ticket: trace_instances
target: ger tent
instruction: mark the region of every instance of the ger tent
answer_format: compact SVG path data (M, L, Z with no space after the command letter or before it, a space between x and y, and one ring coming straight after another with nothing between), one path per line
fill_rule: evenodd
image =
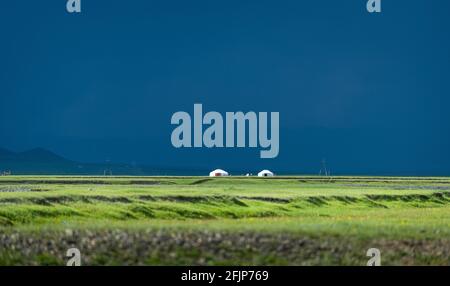
M263 170L257 174L259 175L257 176L262 177L270 177L274 176L274 173L268 170Z
M211 177L225 176L229 176L228 172L225 171L221 169L217 169L215 170L210 172L209 175Z

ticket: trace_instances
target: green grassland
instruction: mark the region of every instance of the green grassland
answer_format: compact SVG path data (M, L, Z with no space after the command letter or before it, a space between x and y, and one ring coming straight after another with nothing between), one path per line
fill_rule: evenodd
M0 178L0 265L65 265L65 249L79 247L85 265L347 265L366 265L366 250L375 246L381 250L383 265L450 265L450 178L426 177L325 177L303 176L265 178L232 177L228 178L180 177L58 177L8 176Z

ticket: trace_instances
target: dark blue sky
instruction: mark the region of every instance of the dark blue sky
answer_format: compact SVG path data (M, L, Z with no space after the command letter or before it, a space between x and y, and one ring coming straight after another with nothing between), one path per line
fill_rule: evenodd
M37 147L44 147L73 160L92 162L112 161L170 167L196 168L255 169L269 168L279 172L317 173L324 157L333 172L341 174L393 174L450 175L450 85L450 2L443 0L382 0L382 14L370 14L365 11L366 0L264 1L160 1L138 0L130 1L82 0L82 13L78 15L65 13L65 1L7 1L0 6L0 146L16 151ZM259 150L190 149L176 150L170 144L170 116L177 111L184 110L192 113L193 103L202 103L206 111L280 111L280 155L274 160L259 160Z

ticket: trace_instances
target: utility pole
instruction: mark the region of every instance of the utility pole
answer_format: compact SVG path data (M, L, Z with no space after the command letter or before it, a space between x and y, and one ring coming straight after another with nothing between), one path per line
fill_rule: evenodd
M112 176L112 170L110 165L110 161L108 158L106 161L106 169L104 169L104 176Z
M323 175L322 174L327 177L328 176L330 175L328 170L327 167L326 163L326 159L322 159L321 164L321 168L319 172L319 175Z

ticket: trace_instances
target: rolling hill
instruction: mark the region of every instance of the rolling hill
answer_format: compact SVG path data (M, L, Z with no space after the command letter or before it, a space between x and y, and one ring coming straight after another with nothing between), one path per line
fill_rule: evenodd
M13 152L3 148L0 148L0 172L7 171L11 171L12 174L23 175L31 174L40 175L103 175L105 171L109 174L109 169L113 174L132 175L142 174L138 167L123 164L113 164L109 165L105 164L89 163L82 163L70 160L56 154L48 150L41 148L36 148L22 152Z
M141 165L121 163L86 163L70 160L43 148L36 148L22 152L14 152L0 147L0 174L6 171L10 171L14 175L89 175L93 176L98 175L128 175L132 176L165 175L203 175L208 174L208 170L191 170L162 167L156 167Z

